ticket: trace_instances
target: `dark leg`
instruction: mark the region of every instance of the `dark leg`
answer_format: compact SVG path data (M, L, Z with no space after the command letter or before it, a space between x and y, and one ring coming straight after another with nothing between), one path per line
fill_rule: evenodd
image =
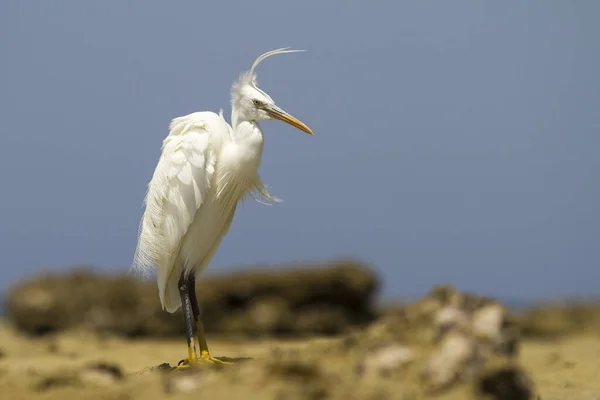
M200 311L196 293L196 285L195 275L192 273L190 273L187 278L186 281L188 288L189 295L192 307L193 315L195 324L200 320Z
M196 294L195 281L195 277L193 272L186 276L183 273L180 278L179 286L182 302L182 309L184 314L186 326L186 333L188 345L188 363L195 363L201 361L208 361L221 364L228 364L229 362L219 358L212 357L209 352L200 315L200 310Z
M188 289L194 319L195 327L195 333L199 347L200 353L200 358L211 358L209 352L205 336L204 331L203 325L201 320L199 304L198 302L196 293L195 276L192 272L187 276L186 282Z
M188 347L188 362L194 362L198 360L199 351L196 335L197 337L197 327L194 308L198 309L197 303L191 301L190 287L188 283L189 277L187 277L182 273L179 282L179 288L182 305L182 310L184 315L187 341ZM195 290L194 292L194 298L195 296Z

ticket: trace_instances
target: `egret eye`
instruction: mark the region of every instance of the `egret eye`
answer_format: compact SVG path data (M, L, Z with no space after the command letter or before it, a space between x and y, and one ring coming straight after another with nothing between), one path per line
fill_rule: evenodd
M258 100L254 99L256 100L253 100L253 104L257 107L261 106L262 104L262 102Z

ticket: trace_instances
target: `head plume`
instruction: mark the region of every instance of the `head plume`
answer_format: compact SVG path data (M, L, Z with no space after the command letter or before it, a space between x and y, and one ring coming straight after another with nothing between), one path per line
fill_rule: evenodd
M273 55L280 54L288 53L301 52L305 50L291 50L288 48L281 48L279 49L272 50L261 55L256 59L252 65L251 69L248 71L248 75L252 77L252 78L256 77L254 72L259 63L263 61L265 59Z
M273 55L280 54L302 52L305 50L292 50L288 48L279 48L267 52L259 56L253 63L249 71L242 73L236 85L234 85L238 87L244 84L249 84L255 87L257 86L256 81L256 77L255 70L258 65L265 59Z
M248 97L248 90L258 92L269 100L271 98L257 86L255 71L257 66L265 59L276 54L281 54L305 51L303 50L291 50L288 48L281 48L279 49L272 50L261 55L254 61L249 71L244 72L240 75L238 80L233 83L231 90L232 120L232 124L235 124L237 119L240 115L240 113L244 113L244 109L248 107L250 100ZM253 112L256 111L254 107L250 107L247 111ZM245 117L249 116L247 112Z

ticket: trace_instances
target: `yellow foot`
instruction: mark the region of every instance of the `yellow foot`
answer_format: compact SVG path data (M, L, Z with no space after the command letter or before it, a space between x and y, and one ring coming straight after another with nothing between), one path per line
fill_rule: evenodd
M198 359L194 359L191 361L187 359L182 360L178 363L177 368L188 368L194 365L198 365L199 366L203 365L218 364L231 364L231 362L225 361L220 358L209 356L210 357L205 357Z

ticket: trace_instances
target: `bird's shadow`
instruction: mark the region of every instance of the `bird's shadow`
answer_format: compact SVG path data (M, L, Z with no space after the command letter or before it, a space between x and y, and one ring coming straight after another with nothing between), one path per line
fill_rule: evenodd
M214 357L214 358L227 363L236 363L248 361L254 359L251 357L231 357L221 356L219 357Z
M222 356L218 357L214 357L214 358L227 364L212 363L206 364L209 365L221 367L225 367L229 364L235 364L252 360L254 359L251 357L231 357ZM159 365L149 369L156 371L165 371L178 370L177 366L173 366L168 363L163 363ZM179 364L180 364L185 360L181 360Z

